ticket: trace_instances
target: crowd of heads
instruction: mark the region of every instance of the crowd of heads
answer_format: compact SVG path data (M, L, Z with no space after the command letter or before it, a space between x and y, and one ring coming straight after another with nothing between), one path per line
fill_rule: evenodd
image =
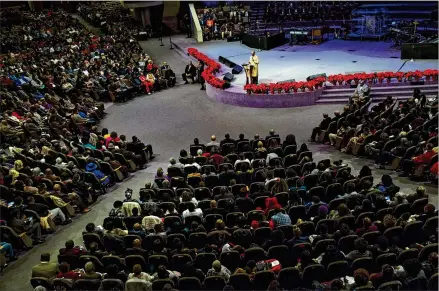
M402 193L387 174L377 184L373 183L372 170L366 166L355 176L342 161L324 160L314 163L305 146L300 147L308 158L306 163L289 165L287 155L297 155L295 138L292 134L283 143L273 129L265 139L256 134L253 140L248 140L242 133L236 141L227 133L219 143L214 135L206 145L195 139L189 150L181 149L179 159L172 158L166 171L159 167L154 181L147 182L136 197L131 189L127 189L125 199L114 203L113 208L100 226L89 222L83 235L85 250L69 241L66 245L67 253L76 253L77 261L68 261L77 267L75 280L83 278L93 263L103 287L108 279L119 279L126 290L131 290L133 284L141 284L147 288L182 289L191 281L192 286L233 290L242 284L264 290L293 288L334 288L340 290L359 288L377 288L391 279L402 288L426 289L428 284L433 284L437 270L437 212L434 205L430 203L424 187L419 187L415 193ZM265 158L254 156L261 151L260 143L268 148ZM109 263L109 256L118 259L125 258L125 264ZM79 256L96 256L84 265ZM68 277L64 273L53 273L58 279ZM284 278L294 274L298 280L289 281ZM170 285L163 286L162 278ZM65 254L66 250L61 248L60 254Z
M213 7L213 8L198 9L197 14L203 33L203 40L205 41L217 39L224 39L230 36L238 36L243 34L248 26L249 22L249 11L241 4L231 6L230 5Z

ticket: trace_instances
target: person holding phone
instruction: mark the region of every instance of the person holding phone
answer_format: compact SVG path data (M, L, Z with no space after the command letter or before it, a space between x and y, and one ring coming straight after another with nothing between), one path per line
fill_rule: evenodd
M11 228L19 235L25 233L29 235L33 240L34 244L39 244L44 242L44 240L41 236L41 229L40 222L35 220L31 217L26 217L26 215L22 214L19 209L14 209L10 212L12 217Z

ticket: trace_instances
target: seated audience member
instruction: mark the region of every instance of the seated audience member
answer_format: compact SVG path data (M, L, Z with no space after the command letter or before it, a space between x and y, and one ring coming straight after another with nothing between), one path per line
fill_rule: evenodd
M128 280L127 282L134 279L137 280L146 281L144 282L149 282L153 280L153 277L148 274L149 273L142 272L142 268L141 265L137 264L133 266L133 272L128 275ZM137 289L133 289L131 290L135 290Z
M99 273L95 271L95 267L93 263L91 262L87 262L84 267L84 273L81 273L81 279L102 279L102 275Z
M56 274L56 278L67 279L74 281L78 279L79 279L81 273L70 270L70 266L68 263L64 262L59 265L59 271L57 275Z
M10 226L18 235L25 233L30 236L33 240L33 244L39 244L44 242L44 239L42 238L40 222L32 217L27 217L18 209L13 209L10 214L12 218Z
M185 67L185 71L182 75L182 77L185 82L185 84L188 84L188 79L191 79L193 84L194 83L195 83L196 72L196 68L193 64L192 62L188 62L190 63Z
M275 213L271 218L271 219L274 223L275 227L278 227L284 225L291 225L291 220L288 214L283 213L281 208L280 205L276 205L274 208L274 213Z
M83 232L83 235L87 233L91 233L98 234L102 239L102 237L104 233L104 228L103 230L102 226L97 226L93 223L88 223L86 226L86 230L87 231Z
M321 130L326 130L329 125L329 124L331 121L331 119L327 113L324 113L323 115L323 119L319 125L319 126L314 128L311 134L311 138L308 140L311 142L315 142L316 140L316 136L319 135Z
M429 144L426 144L424 153L421 154L412 158L413 159L406 159L402 161L402 168L404 173L403 174L404 176L408 176L413 173L413 170L415 166L420 165L424 165L428 164L431 160L433 156L437 154L438 153L433 150L433 146L431 143L427 143Z
M349 286L349 290L356 290L361 287L365 289L370 289L368 290L374 289L372 284L369 280L369 272L365 269L361 268L354 271L354 283L353 283Z
M121 280L124 284L127 280L127 276L126 273L122 270L120 271L118 266L114 264L111 264L107 266L105 270L106 271L104 275L103 274L103 279L116 279Z
M42 277L47 279L50 280L56 277L56 276L58 272L58 264L56 263L51 263L50 260L50 254L46 253L42 253L41 256L40 263L32 267L32 278L38 277Z
M65 248L60 249L59 252L60 255L70 255L79 256L87 254L87 251L82 248L84 247L80 246L75 246L73 240L69 240L65 242Z
M186 210L184 210L182 214L183 220L183 222L185 222L185 218L191 216L198 216L202 218L203 218L203 213L201 209L196 207L193 203L189 203Z
M371 251L367 250L368 244L366 240L362 238L357 238L359 239L355 240L355 250L351 251L346 257L348 260L352 262L353 261L356 259L366 257L372 257Z
M148 258L148 251L143 249L142 248L142 241L138 239L134 239L136 240L133 240L132 247L127 249L126 248L125 255L139 255L144 257L146 261Z
M215 260L212 264L212 268L207 271L206 277L214 276L218 276L223 277L226 282L228 282L231 274L230 270L229 270L224 266L217 260Z
M419 199L426 198L430 197L425 192L425 188L424 186L420 186L416 188L416 193L406 196L407 201L412 204L415 201Z

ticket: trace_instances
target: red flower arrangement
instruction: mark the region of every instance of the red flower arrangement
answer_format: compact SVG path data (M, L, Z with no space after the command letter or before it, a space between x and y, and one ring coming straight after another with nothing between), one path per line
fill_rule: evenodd
M225 89L226 85L226 82L216 77L215 74L219 72L221 65L207 56L199 52L197 49L193 48L188 48L187 50L188 54L198 60L203 62L204 63L206 67L203 72L202 76L207 83L214 87L222 89Z
M432 78L435 80L439 79L438 78L438 70L434 69L428 69L423 71L423 75L426 76L426 79L429 80Z
M407 79L410 79L415 78L413 79L418 80L423 77L423 72L422 72L418 70L414 71L414 72L412 71L406 72L405 75Z

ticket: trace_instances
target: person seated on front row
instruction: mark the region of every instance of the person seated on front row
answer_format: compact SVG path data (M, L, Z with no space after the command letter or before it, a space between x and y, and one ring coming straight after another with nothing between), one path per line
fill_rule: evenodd
M42 277L47 279L50 280L56 277L56 276L58 272L58 264L54 262L50 262L50 254L48 253L42 253L41 256L40 263L39 263L33 267L32 268L32 278L38 277Z
M319 135L321 130L326 130L328 127L331 121L331 119L327 113L324 113L323 115L323 119L319 125L320 126L318 126L314 128L313 129L309 142L315 142L316 136L318 136Z
M73 240L69 240L65 242L65 248L61 248L59 251L59 254L62 255L70 255L79 256L84 255L88 252L84 251L82 246L75 246Z
M193 84L194 82L195 84L195 80L194 79L196 75L196 68L193 64L192 62L188 62L190 63L185 67L185 71L182 75L182 77L185 82L185 84L188 84L188 79L191 79Z

